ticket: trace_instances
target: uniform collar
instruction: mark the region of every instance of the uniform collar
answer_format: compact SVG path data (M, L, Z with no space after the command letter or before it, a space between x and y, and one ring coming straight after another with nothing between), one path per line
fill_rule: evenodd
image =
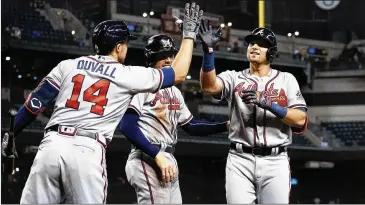
M101 62L108 63L120 63L113 58L109 56L103 55L93 55L95 56L90 56L92 57L96 60Z
M257 78L263 78L267 77L270 78L276 75L277 71L274 69L270 68L270 71L268 75L266 76L260 77L256 75L251 74L249 67L248 69L246 69L242 71L245 76L247 76Z

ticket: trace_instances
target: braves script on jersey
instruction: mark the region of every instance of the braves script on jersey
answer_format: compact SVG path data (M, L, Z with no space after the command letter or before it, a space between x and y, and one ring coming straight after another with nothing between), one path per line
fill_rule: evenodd
M261 91L261 95L270 96L273 102L285 107L294 108L302 107L306 108L306 103L301 94L298 83L294 76L289 73L271 69L270 74L264 77L260 77L250 74L249 68L240 72L232 71L227 71L216 76L223 81L224 87L222 94L222 98L226 98L230 106L230 131L229 140L241 143L245 146L251 147L254 146L268 146L289 145L291 141L292 132L290 127L282 122L271 112L251 104L246 104L241 100L242 91L253 90Z
M177 126L180 125L181 126L189 122L193 117L186 105L185 105L183 97L179 89L174 86L172 87L159 90L157 93L141 93L134 96L129 106L129 107L134 109L140 116L140 120L137 122L142 131L145 136L149 139L151 143L156 144L161 144L161 142L170 145L176 144L177 140Z
M132 96L138 92L156 92L161 86L163 78L163 74L160 70L149 68L134 66L128 66L118 63L109 56L88 56L75 59L62 61L54 68L46 78L51 83L60 90L57 98L55 102L54 112L46 127L58 124L72 126L101 134L110 142L114 133L116 127L126 110Z

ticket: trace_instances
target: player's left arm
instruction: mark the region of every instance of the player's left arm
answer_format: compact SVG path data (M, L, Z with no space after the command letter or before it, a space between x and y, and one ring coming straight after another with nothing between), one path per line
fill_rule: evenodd
M303 133L307 128L308 122L307 108L305 100L301 93L299 85L296 79L293 75L289 73L285 73L286 75L287 97L287 112L285 116L280 120L286 124L292 127L293 132L297 134Z
M35 120L36 116L45 110L49 106L53 104L54 99L58 96L60 86L61 73L60 64L54 68L39 84L28 96L24 104L21 106L15 119L14 128L14 137L18 134L26 127Z
M220 133L228 131L229 123L229 121L221 122L216 122L200 121L193 118L193 116L190 111L186 105L184 100L180 91L177 91L180 103L179 117L178 120L179 126L190 135L193 136L203 136Z
M229 121L220 122L216 122L202 121L191 118L189 121L184 124L180 125L182 129L192 136L204 136L214 134L216 134L228 131L229 127Z

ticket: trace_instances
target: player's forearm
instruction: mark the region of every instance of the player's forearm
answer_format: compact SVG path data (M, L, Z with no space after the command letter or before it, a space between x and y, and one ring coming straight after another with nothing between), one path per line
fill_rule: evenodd
M307 114L303 111L299 109L291 108L287 108L287 112L286 116L282 119L280 120L286 124L292 127L301 128L303 128L305 125L307 121Z
M139 115L136 113L128 109L127 112L123 117L120 123L120 130L123 135L134 145L145 153L153 158L155 158L159 151L159 148L158 148L150 143L140 129L137 124L138 118L139 120Z
M190 135L193 136L204 136L214 134L216 134L228 131L228 123L226 122L214 122L200 121L192 119L190 122L180 127Z
M221 93L222 89L219 85L218 87L217 79L214 62L214 53L204 53L203 57L202 68L200 72L200 82L202 91L207 94L214 95Z
M14 128L14 133L15 137L18 134L26 127L35 120L37 115L45 110L49 106L51 105L53 101L58 95L59 91L50 81L51 79L44 78L41 82L36 89L29 94L26 101L23 106L19 109L18 113L15 119Z
M15 119L14 126L14 136L16 136L24 129L36 119L36 115L32 114L29 110L26 109L24 105L19 109L19 110L17 115Z
M181 45L180 49L175 58L173 62L171 67L174 69L175 74L175 78L174 83L177 84L181 83L185 80L188 73L191 62L193 51L193 42L195 42L191 39L183 39Z
M270 111L284 123L292 127L301 128L305 125L307 117L307 115L304 108L289 108L281 106L275 103L272 103L270 106L265 108L266 109Z
M200 82L201 88L205 94L215 95L220 93L221 91L221 89L217 88L216 84L217 79L215 70L213 70L209 72L205 72L201 70L200 73Z

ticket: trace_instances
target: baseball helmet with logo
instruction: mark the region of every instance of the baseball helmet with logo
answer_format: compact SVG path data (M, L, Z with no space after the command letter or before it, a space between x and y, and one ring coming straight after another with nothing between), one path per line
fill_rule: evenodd
M274 33L274 32L267 28L257 28L253 30L250 35L247 35L244 40L246 45L247 45L251 42L257 40L263 40L267 42L269 46L268 49L266 56L270 63L276 58L279 57L277 49L277 44L276 37Z
M136 40L138 37L131 35L127 25L125 22L117 20L108 20L100 23L95 27L93 33L92 40L94 51L98 54L102 55L106 55L111 52L116 45L126 40Z
M145 59L147 66L151 66L161 59L156 58L158 54L162 54L166 53L167 54L171 54L175 55L178 51L175 47L175 45L173 39L167 35L159 34L160 35L155 35L149 38L146 47L145 45L144 53Z

